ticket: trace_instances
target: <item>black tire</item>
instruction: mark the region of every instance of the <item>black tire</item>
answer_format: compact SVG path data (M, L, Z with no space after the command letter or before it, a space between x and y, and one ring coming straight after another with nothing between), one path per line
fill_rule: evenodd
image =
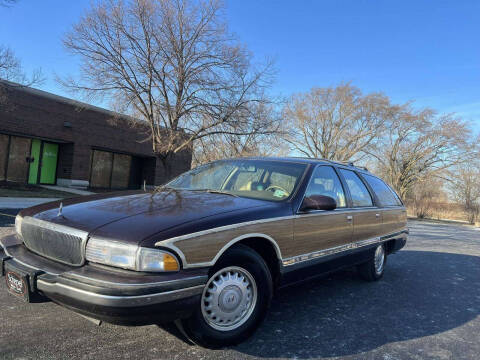
M373 249L372 256L370 260L357 266L357 270L360 275L364 280L369 281L377 281L382 278L383 274L384 274L385 268L387 261L387 257L386 250L384 244L380 244L377 248ZM377 271L376 266L375 259L375 255L378 248L383 248L383 265L381 271Z
M230 267L237 267L246 270L254 279L257 289L256 301L249 317L237 328L230 330L218 330L213 327L206 321L202 311L201 303L199 303L193 314L190 318L179 321L177 324L182 332L193 342L199 345L210 348L219 348L237 344L245 340L252 335L264 319L271 302L273 291L273 284L271 275L267 265L261 256L249 247L242 245L235 245L224 254L210 272L209 280L220 270Z

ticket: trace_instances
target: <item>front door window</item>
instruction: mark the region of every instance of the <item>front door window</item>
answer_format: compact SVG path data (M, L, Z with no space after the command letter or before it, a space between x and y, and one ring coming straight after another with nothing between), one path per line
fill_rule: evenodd
M332 197L336 202L338 208L346 207L346 200L344 191L340 181L334 169L330 166L320 166L315 169L313 173L305 194L306 197L313 195L320 195Z

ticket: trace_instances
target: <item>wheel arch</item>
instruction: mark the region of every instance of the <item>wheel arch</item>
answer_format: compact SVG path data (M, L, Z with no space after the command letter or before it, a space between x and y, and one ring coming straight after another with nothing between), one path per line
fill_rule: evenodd
M214 259L214 266L220 258L230 249L235 246L240 244L249 247L260 255L265 261L271 273L274 285L278 285L281 275L282 257L280 248L274 239L266 234L256 233L242 235L233 239L222 248Z

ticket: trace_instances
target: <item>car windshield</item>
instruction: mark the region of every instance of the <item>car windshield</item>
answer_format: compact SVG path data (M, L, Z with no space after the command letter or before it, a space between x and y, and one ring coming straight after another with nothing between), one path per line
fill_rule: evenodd
M195 191L209 191L220 192L236 196L255 198L274 201L281 201L287 199L295 190L306 168L306 164L276 161L254 160L223 160L206 164L198 167L179 176L166 185L166 187L179 190L183 189Z

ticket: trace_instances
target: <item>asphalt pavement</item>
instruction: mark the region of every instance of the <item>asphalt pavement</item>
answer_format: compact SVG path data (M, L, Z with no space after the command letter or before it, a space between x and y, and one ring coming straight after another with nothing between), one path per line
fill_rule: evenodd
M15 218L16 214L22 209L10 209L0 208L0 229L7 226L14 225L15 223Z
M330 276L284 289L276 294L270 312L261 328L249 341L235 347L214 351L187 344L179 335L157 326L127 327L105 324L97 326L76 314L53 303L26 304L7 294L4 283L0 281L0 358L5 359L253 359L321 359L325 358L394 360L399 359L479 359L480 353L480 230L468 226L437 224L413 221L409 224L411 232L406 249L388 258L386 273L382 280L372 284L362 281L353 270L342 271ZM12 231L11 227L0 228L0 234Z

